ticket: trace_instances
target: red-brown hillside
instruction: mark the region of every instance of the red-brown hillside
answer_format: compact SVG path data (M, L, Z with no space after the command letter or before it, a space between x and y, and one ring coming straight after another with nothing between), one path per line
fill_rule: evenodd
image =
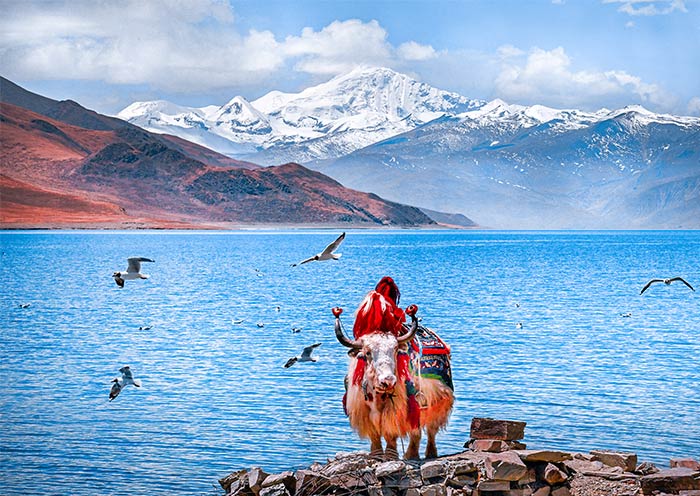
M125 122L84 109L74 102L59 102L31 93L4 79L0 79L2 86L0 110L0 144L2 148L2 179L0 183L0 222L2 227L75 226L198 226L236 224L323 224L420 225L434 223L419 209L386 201L374 195L350 190L328 177L295 164L265 168L231 159L195 144L174 137L153 134Z

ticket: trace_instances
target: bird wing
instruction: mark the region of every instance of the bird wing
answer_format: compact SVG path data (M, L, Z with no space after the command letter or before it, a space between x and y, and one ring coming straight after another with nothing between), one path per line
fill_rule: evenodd
M285 363L284 368L288 368L292 366L298 359L297 357L292 357Z
M686 281L681 277L675 277L671 279L670 278L670 282L676 281L680 281L682 282L692 290L695 291L693 287Z
M128 379L133 381L133 374L129 367L125 366L120 369L120 372L122 373L122 377L125 381L126 380Z
M139 273L141 269L141 262L154 262L154 260L148 258L142 257L132 257L127 259L128 261L128 265L127 272L132 273Z
M302 261L296 264L292 264L292 267L303 264L313 261L315 261L318 255L315 255Z
M663 280L661 279L652 279L643 287L640 293L640 295L644 293L650 286L652 284L658 282L663 282Z
M304 358L310 358L311 355L314 349L320 346L321 346L322 343L317 343L312 345L308 346L303 349L301 357Z
M345 237L346 232L343 232L334 242L330 244L325 248L321 254L322 255L329 255L338 248L340 244L341 244Z

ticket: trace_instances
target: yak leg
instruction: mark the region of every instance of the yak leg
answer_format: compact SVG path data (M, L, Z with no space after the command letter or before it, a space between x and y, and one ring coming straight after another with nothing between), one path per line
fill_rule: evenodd
M397 436L392 438L386 438L385 460L398 460L397 440Z
M435 440L437 432L440 428L433 426L426 426L427 437L427 441L425 453L425 459L434 458L438 458L437 449Z
M404 459L419 459L419 448L421 437L421 432L420 428L410 432L410 439L408 447L404 457Z
M381 441L381 436L378 434L371 436L370 456L375 457L382 458L384 454Z

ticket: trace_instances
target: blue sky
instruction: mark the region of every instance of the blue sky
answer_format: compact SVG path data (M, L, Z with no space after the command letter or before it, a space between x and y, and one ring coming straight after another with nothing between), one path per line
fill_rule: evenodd
M54 1L0 0L0 74L32 90L56 99L71 99L101 112L113 114L135 100L165 99L184 105L223 104L237 94L252 100L272 90L296 91L362 65L385 65L435 86L480 99L500 98L510 103L594 110L640 103L653 111L700 116L700 0L564 0L442 1L394 0L390 1L118 0L103 1L85 0Z

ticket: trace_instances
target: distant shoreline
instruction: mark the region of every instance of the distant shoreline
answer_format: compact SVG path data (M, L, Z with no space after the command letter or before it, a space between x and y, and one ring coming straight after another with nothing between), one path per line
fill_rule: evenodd
M0 231L52 231L61 230L82 231L93 230L116 231L176 230L197 231L235 231L258 230L280 230L325 229L343 230L348 229L386 230L390 231L407 230L489 230L489 228L478 226L469 227L445 224L428 224L412 226L365 224L237 224L217 223L196 225L185 223L159 224L139 223L115 224L63 225L56 223L44 225L22 225L12 226L0 225Z

